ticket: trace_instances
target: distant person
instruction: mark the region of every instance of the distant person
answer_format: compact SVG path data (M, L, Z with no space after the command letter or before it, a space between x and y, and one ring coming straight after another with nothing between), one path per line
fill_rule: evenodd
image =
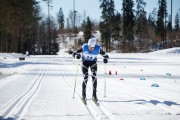
M99 45L96 44L96 37L92 36L94 37L91 37L88 41L88 43L84 43L82 47L76 51L74 52L73 53L73 57L78 58L76 59L80 59L81 58L81 54L79 53L82 53L82 70L84 79L82 85L82 98L85 102L86 100L86 87L88 80L88 69L90 68L92 74L92 78L93 88L92 100L96 102L98 101L96 92L97 90L97 76L96 78L97 70L97 55L100 54L104 57L103 61L105 64L108 63L109 56L107 55L106 54Z

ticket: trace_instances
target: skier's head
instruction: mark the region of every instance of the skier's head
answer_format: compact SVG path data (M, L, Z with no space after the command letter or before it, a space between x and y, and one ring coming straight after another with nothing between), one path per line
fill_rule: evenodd
M88 41L88 45L89 47L93 47L94 48L96 44L96 37L92 36Z

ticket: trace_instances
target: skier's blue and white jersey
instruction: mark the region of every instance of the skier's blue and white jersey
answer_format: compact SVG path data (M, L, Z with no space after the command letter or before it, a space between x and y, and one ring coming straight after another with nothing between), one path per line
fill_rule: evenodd
M82 47L80 48L82 49L77 50L76 53L81 53L82 51L82 60L85 61L97 61L97 55L100 54L105 58L107 58L107 57L106 53L102 50L100 46L96 44L93 51L91 52L88 47L88 44L86 43L84 43Z
M97 60L97 55L99 54L100 50L100 46L99 45L95 45L94 50L92 52L88 49L88 45L86 42L84 45L83 43L82 50L82 58L87 61L92 61Z

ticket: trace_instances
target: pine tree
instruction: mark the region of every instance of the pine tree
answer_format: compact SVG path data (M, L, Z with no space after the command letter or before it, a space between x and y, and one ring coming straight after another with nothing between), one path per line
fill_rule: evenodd
M160 37L162 46L162 48L165 48L166 38L166 29L165 31L166 27L166 22L167 8L166 3L167 5L166 0L160 0L158 1L159 5L158 14L156 24L156 34Z
M101 17L105 22L108 22L109 20L108 16L109 18L108 11L108 4L109 6L108 0L100 0L101 4L100 5L101 10L102 8Z
M59 31L60 29L61 33L64 28L64 16L62 8L60 8L58 14L57 15L57 19L59 26Z
M125 43L127 42L131 43L129 42L133 42L134 38L133 28L134 26L134 17L133 8L134 4L133 0L123 0L122 6L123 14L123 36L124 48L124 50L126 46Z
M151 11L148 17L148 24L154 27L155 27L157 19L157 11L155 7L152 12Z
M142 47L142 35L145 34L146 34L147 28L147 22L146 13L144 9L145 5L146 7L146 2L143 1L145 0L136 0L137 4L136 19L136 35L137 33L140 41L139 50L141 53Z
M112 31L116 29L114 29L115 25L114 27L115 22L114 24L115 20L114 22L115 19L116 21L115 10L114 0L109 0L108 14L109 16L109 24L108 22L109 26L110 31L109 29L110 33L110 39L108 41L108 47L110 52L111 48L111 43L113 39L114 36L113 35L115 31Z
M151 42L151 44L155 44L156 43L155 38L156 40L155 36L156 38L155 32L157 17L157 11L155 7L152 12L149 13L147 24L148 24L147 30L148 34L147 33L148 36L147 37Z
M6 46L4 50L3 48L1 51L12 52L19 52L23 53L23 52L28 49L23 46L30 37L30 33L33 38L32 33L33 27L37 22L40 18L38 15L39 10L38 12L39 7L37 6L37 2L34 0L29 0L25 2L23 1L25 0L1 0L0 3L0 10L1 8L0 17L1 15L0 27L2 27L3 33L1 32L3 34L0 34L0 41L7 41L4 43L0 44L0 46Z
M86 22L84 24L84 29L85 27L84 32L84 38L86 43L88 40L92 35L91 31L92 33L92 25L93 25L88 15Z
M112 25L111 34L111 36L112 40L116 40L120 41L121 37L120 33L121 29L121 25L120 27L121 21L121 15L118 11L114 16L112 20L113 21L111 25Z
M100 0L101 4L100 5L101 10L102 8L101 16L102 20L99 25L101 34L102 43L103 45L105 41L105 47L107 52L109 49L109 45L108 45L110 38L110 31L109 22L108 7L109 5L108 0Z
M175 20L175 24L174 28L175 32L179 32L179 28L180 30L179 26L180 28L179 23L179 15L180 14L176 13Z
M172 31L172 25L171 20L171 16L170 14L168 18L167 29L168 31Z
M105 43L106 51L110 51L110 43L112 38L112 34L113 30L112 32L113 27L112 29L113 20L115 16L114 11L115 11L114 0L100 0L101 4L100 3L100 7L102 10L102 17L101 15L102 20L99 25L101 34L101 38L103 41L102 40L103 44L105 40Z
M109 0L109 4L108 13L111 19L112 18L113 18L115 14L114 12L115 10L114 0ZM111 22L112 22L112 21L111 20Z

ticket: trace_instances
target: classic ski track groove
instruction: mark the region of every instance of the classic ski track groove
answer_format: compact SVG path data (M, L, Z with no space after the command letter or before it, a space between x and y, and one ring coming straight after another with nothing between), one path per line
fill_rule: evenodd
M161 104L165 101L163 99L156 97L153 96L142 92L140 93L132 91L130 92L132 93L127 93L137 97L144 99L147 101L154 100L156 100L162 103L155 104L157 105L155 106L158 107L164 110L164 111L168 111L166 112L170 113L174 115L176 115L180 114L180 109L174 105L169 106L165 104Z
M161 102L162 103L164 102L164 100L160 98L152 96L153 95L148 95L147 93L143 93L142 90L139 94L138 90L136 93L134 90L132 90L134 86L135 85L131 85L129 83L127 87L127 85L120 86L123 88L124 88L129 91L128 94L135 97L144 99L144 100L148 101L153 100L157 100ZM180 113L180 108L174 105L168 106L168 105L158 103L156 106L157 107L171 114L175 115L179 115ZM111 84L110 86L111 82L108 86L108 87L112 87L110 88L115 89L114 86L113 88ZM126 84L128 83L123 83Z
M107 111L104 107L102 107L100 103L100 106L95 105L95 103L91 100L87 100L87 105L85 105L86 108L92 117L96 120L101 120L103 119L110 120L109 117L110 116L112 115L110 114L107 115L108 111L107 113L108 109ZM67 82L72 88L74 87L74 83L73 83L71 78L69 78L69 77L63 70L62 64L60 67L60 70L64 78ZM76 94L77 94L80 101L84 104L81 99L81 91L80 86L76 84ZM88 95L89 97L89 94Z
M13 104L10 104L4 112L3 111L2 117L6 118L8 117L12 117L13 115L14 119L18 119L21 115L24 109L29 103L32 98L37 92L40 88L41 85L46 72L46 70L47 69L43 68L37 78L29 88L29 89L24 92L23 94L18 97L16 97L18 98L11 103Z

